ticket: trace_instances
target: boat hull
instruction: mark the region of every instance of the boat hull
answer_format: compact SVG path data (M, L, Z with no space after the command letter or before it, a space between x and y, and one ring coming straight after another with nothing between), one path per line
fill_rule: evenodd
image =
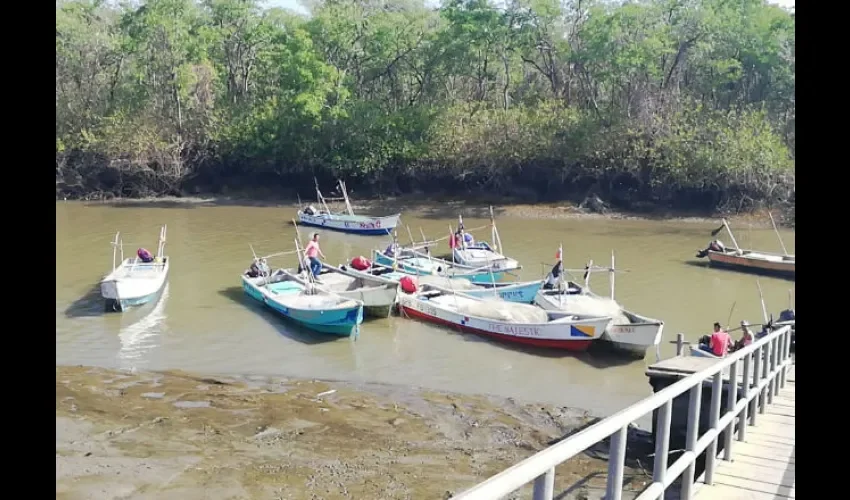
M387 285L388 286L374 287L344 292L334 292L341 296L363 302L364 311L366 315L373 317L382 318L389 316L395 304L398 291L397 286Z
M472 317L440 307L412 295L400 293L398 306L401 312L409 317L439 325L457 329L463 332L476 334L509 343L575 352L585 351L600 334L609 318L592 319L570 323L522 324L508 323L485 318Z
M158 297L168 278L170 258L166 258L164 263L157 262L132 265L133 259L128 259L118 268L100 282L100 288L106 311L122 312L132 307L144 305Z
M398 291L398 281L393 281L373 276L367 273L363 273L340 267L324 264L319 279L318 285L322 288L327 289L340 296L363 302L365 314L370 317L385 318L389 316L395 305Z
M641 316L626 310L622 311L632 321L628 323L617 323L612 319L606 326L601 339L620 351L639 357L645 357L647 350L659 344L662 338L664 322ZM577 294L563 293L563 302L559 301L558 295L547 295L545 290L540 289L535 296L532 303L546 310L555 311L570 312L570 297ZM581 288L571 283L570 288L582 293ZM597 297L593 293L588 296Z
M485 284L501 280L505 275L501 272L494 272L486 271L480 272L468 271L452 267L451 263L446 262L439 259L427 259L423 257L416 257L417 261L422 261L415 265L410 264L414 261L403 258L397 261L397 267L407 273L413 275L437 275L452 278L461 278L466 279L476 284ZM394 260L379 251L374 251L375 263L389 267L393 266Z
M740 255L734 252L718 252L710 250L707 255L710 265L714 266L748 272L779 275L794 278L795 276L795 260L786 260L783 256L775 255L770 255L769 258L760 258L752 256L746 252ZM766 254L755 254L758 255L768 255Z
M322 214L310 215L300 211L299 210L298 215L299 222L303 225L322 228L346 233L364 235L386 235L392 232L398 224L400 214L384 217L353 216L332 214Z
M692 345L688 345L689 352L690 356L696 357L700 357L712 359L721 359L713 354L701 349L697 346Z
M356 332L363 320L363 309L362 305L352 308L325 310L301 310L289 307L271 299L260 287L255 285L243 277L242 282L245 293L253 299L263 304L283 317L308 329L321 333L347 337Z

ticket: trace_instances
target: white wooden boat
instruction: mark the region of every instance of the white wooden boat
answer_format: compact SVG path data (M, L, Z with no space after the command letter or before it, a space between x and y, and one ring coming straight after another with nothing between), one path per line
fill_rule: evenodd
M452 250L452 257L453 261L467 267L476 268L490 268L500 271L509 271L521 269L519 262L502 254L502 244L495 223L492 207L490 207L491 231L491 236L494 248L484 241L474 242L470 233L465 230L462 217L458 217L458 238L453 232L449 239L449 245Z
M161 228L156 254L147 263L139 256L124 259L123 242L120 236L120 232L116 234L113 244L113 270L101 280L100 287L102 296L105 300L107 310L122 311L129 307L148 303L159 294L167 280L170 263L170 259L164 252L167 228L164 224Z
M327 201L334 201L338 199L325 198L319 189L317 184L316 189L318 202L322 208L318 209L313 206L308 206L298 210L297 216L300 223L305 225L343 232L362 235L385 235L390 233L397 227L401 214L379 217L374 217L355 214L349 200L344 182L339 180L339 186L344 197L338 200L345 202L347 213L334 213L327 206Z
M614 256L612 251L612 263L609 269L594 267L591 262L586 271L584 287L571 281L562 281L557 288L551 289L542 288L537 293L534 300L535 304L547 310L570 312L582 312L570 308L577 306L585 297L602 301L606 299L590 291L588 284L591 272L595 270L606 270L610 272L611 298L611 303L619 309L618 314L611 310L611 320L605 327L602 340L609 342L614 347L622 351L641 357L645 356L647 349L659 345L663 334L664 322L660 320L641 315L623 308L614 300L614 275L616 271L614 267Z
M529 305L513 303L497 300L484 300L458 294L426 283L414 294L398 293L399 311L406 316L511 343L571 351L585 351L592 341L599 338L610 318L582 316L553 311L544 311Z
M388 317L396 301L399 286L397 281L393 282L364 273L360 273L349 269L344 266L337 267L323 263L323 268L316 283L323 289L331 291L341 296L361 301L364 305L364 310L367 315L375 317Z
M768 274L775 274L795 278L795 255L788 254L780 236L779 238L784 253L778 253L752 250L740 248L726 220L722 218L722 226L711 234L716 235L719 229L726 229L735 248L728 248L718 239L713 240L706 249L698 251L696 258L708 258L710 265L718 267L723 267L745 271ZM774 222L774 228L778 237L778 231Z

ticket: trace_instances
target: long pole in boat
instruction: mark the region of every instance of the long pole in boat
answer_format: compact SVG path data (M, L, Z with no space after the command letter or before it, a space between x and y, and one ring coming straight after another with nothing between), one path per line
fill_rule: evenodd
M565 272L563 268L563 252L562 243L559 243L558 251L556 257L556 266L560 266L560 271L559 276L557 280L556 286L557 286L556 290L558 294L559 302L559 307L563 306L563 297L564 293L561 289L561 285L564 284L564 274Z
M497 253L504 255L500 238L495 222L493 207L489 205L489 211L491 223L491 237L496 248Z
M610 298L615 301L615 260L614 251L612 248L611 255L611 261L610 276Z
M770 218L774 231L778 238L784 254L786 256L790 255L789 254L784 243L782 238L779 232L776 224L771 212L769 210L768 214Z
M591 274L593 267L593 261L592 258L587 266L587 270L584 279L585 289L588 293L590 290L589 284L590 280Z
M353 209L350 203L345 183L340 179L338 182L343 195L347 211L349 215L354 215Z
M411 244L414 248L415 250L416 243L409 225L405 225L406 228L409 235L410 240Z
M456 263L455 262L455 249L459 243L456 238L451 225L449 223L449 228L450 242L454 241L451 245L452 264ZM462 231L458 233L461 234L461 240L462 238Z
M728 233L736 250L740 251L740 248L734 236L734 235L725 218L724 219L723 217L722 222Z
M113 248L113 264L112 271L114 272L117 266L116 264L116 260L119 244L120 231L115 234L116 235L112 244ZM122 257L122 261L123 263L123 259Z
M793 294L794 290L793 289L789 289L789 309L794 310L794 305Z
M769 319L765 302L763 295L762 289L760 285L760 281L761 280L757 279L757 285L759 293L764 322L766 325L769 321Z
M315 190L316 188L317 197L317 201L321 204L324 209L326 213L330 214L330 211L320 190L318 182L316 178L314 176Z

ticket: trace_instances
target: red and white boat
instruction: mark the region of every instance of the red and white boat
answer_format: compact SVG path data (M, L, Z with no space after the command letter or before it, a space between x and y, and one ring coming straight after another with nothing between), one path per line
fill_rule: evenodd
M592 342L601 336L611 318L582 316L555 311L545 311L534 306L497 300L485 300L454 292L424 283L413 293L407 293L403 287L398 296L398 309L406 316L441 325L456 328L464 332L479 334L512 343L571 351L585 351Z

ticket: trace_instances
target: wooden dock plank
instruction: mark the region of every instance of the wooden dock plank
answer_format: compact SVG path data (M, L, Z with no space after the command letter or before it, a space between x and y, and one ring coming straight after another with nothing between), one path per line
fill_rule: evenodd
M795 384L789 381L778 397L774 397L774 404L766 407L765 414L758 414L756 426L747 428L747 442L734 441L732 449L732 461L718 460L713 485L698 484L695 497L699 500L734 500L791 499L796 498L795 481Z

